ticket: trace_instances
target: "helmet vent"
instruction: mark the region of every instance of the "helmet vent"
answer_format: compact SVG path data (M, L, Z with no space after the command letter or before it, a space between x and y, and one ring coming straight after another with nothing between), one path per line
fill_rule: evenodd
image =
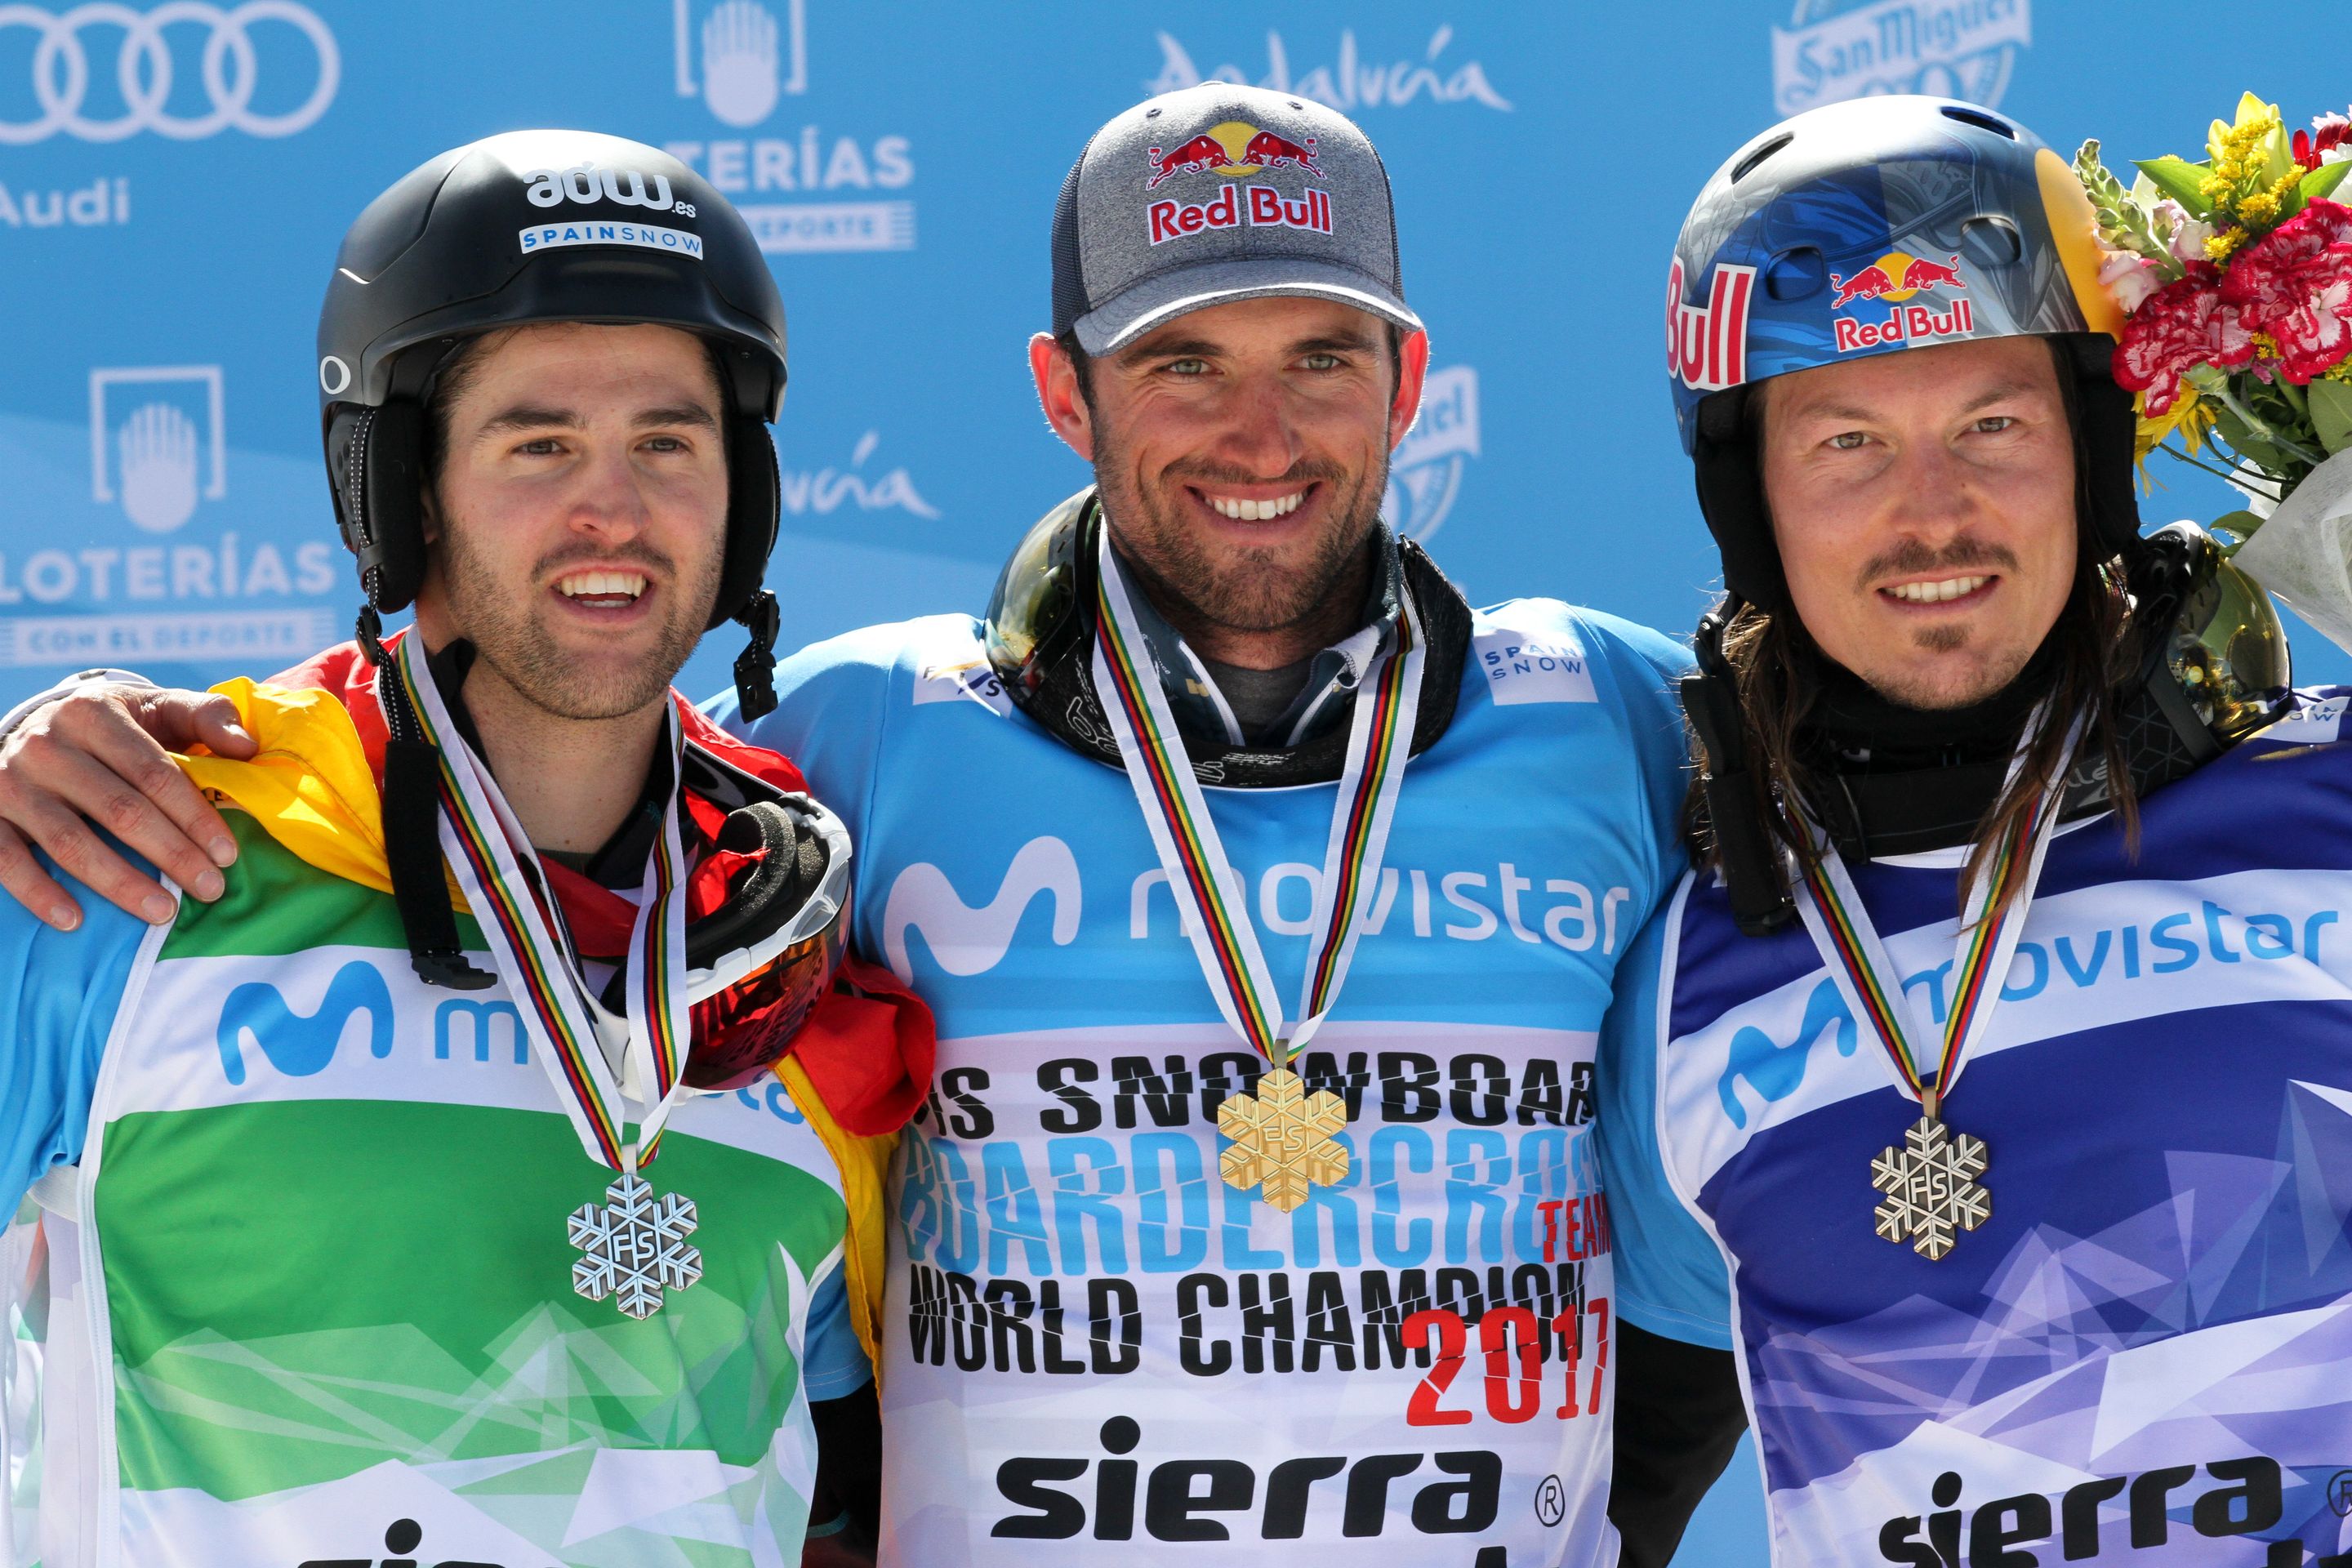
M1793 140L1793 133L1784 133L1773 138L1741 159L1732 170L1729 177L1732 184L1738 183L1768 159L1789 145Z
M1765 268L1764 280L1767 295L1775 301L1790 302L1806 299L1822 291L1827 287L1827 267L1822 252L1815 247L1801 246L1776 254Z
M2015 127L2000 118L1983 110L1959 105L1942 106L1941 112L1947 118L1996 133L2012 141L2017 139L2018 132Z
M1996 216L1979 216L1969 219L1961 227L1960 249L1970 260L1988 267L2004 267L2017 263L2022 253L2022 243L2016 227L2008 218Z

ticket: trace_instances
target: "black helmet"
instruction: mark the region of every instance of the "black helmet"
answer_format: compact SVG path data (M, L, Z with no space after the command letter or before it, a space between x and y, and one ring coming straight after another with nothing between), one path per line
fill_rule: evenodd
M499 328L534 322L649 323L678 327L712 343L726 372L730 503L724 567L710 626L733 617L772 622L774 610L760 585L777 531L779 496L773 450L763 427L778 413L785 381L785 323L779 292L753 235L731 205L682 162L651 146L593 132L548 129L496 135L446 153L407 174L371 203L345 236L320 314L318 340L323 434L338 523L373 609L392 613L412 603L423 575L424 405L446 357L467 338Z

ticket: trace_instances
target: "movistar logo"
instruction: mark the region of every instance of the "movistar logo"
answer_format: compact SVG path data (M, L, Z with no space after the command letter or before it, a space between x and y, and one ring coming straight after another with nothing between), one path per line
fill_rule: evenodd
M1802 1084L1810 1051L1825 1031L1834 1026L1839 1054L1851 1057L1856 1047L1855 1026L1834 981L1824 976L1811 991L1796 1038L1784 1047L1753 1026L1738 1028L1730 1044L1727 1061L1717 1085L1721 1105L1735 1127L1745 1128L1748 1115L1737 1092L1736 1083L1743 1078L1766 1102L1777 1102L1790 1096Z
M919 930L937 965L951 975L969 976L987 972L1003 960L1030 903L1042 893L1052 901L1052 940L1060 946L1076 940L1082 909L1081 879L1073 851L1060 837L1045 836L1030 840L1014 855L992 900L977 909L964 903L940 868L925 861L907 866L893 882L885 908L882 940L888 964L903 982L913 979L907 933Z
M266 983L244 983L231 991L223 1007L216 1033L224 1072L230 1084L244 1084L246 1043L249 1038L277 1073L293 1077L316 1075L331 1063L356 1013L369 1014L369 1047L374 1058L384 1058L392 1051L394 1015L389 989L378 968L356 959L337 970L318 1006L308 1014L295 1010L277 985Z

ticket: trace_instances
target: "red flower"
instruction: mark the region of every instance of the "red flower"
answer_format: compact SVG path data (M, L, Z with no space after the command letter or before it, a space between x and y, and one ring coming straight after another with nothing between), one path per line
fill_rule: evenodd
M2265 332L2279 342L2283 372L2294 383L2305 384L2352 353L2352 209L2330 201L2314 200L2298 215L2234 258L2222 281L2220 294L2247 332Z
M2225 309L2211 268L2193 267L2188 276L2159 289L2126 319L2111 366L2117 384L2145 394L2145 413L2152 417L2166 414L2179 398L2182 374L2200 364L2210 363L2231 369L2244 364L2253 356L2253 344L2233 311Z
M2292 142L2294 160L2308 171L2321 166L2323 153L2352 140L2352 121L2340 114L2330 113L2315 118L2313 123L2315 135L2298 130L2293 133Z

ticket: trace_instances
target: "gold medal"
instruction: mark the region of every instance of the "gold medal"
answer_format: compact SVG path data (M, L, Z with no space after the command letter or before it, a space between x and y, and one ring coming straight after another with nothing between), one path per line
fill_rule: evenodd
M1345 1101L1328 1089L1307 1094L1303 1080L1287 1067L1271 1069L1261 1076L1255 1094L1227 1097L1218 1107L1219 1131L1232 1142L1220 1157L1221 1174L1227 1184L1244 1190L1259 1186L1264 1202L1286 1215L1303 1205L1314 1185L1333 1185L1347 1176L1350 1163L1348 1150L1332 1137L1348 1122Z
M1311 1093L1288 1064L1331 1011L1368 918L1414 734L1425 648L1417 612L1406 593L1390 651L1379 655L1359 676L1321 877L1316 886L1299 1008L1287 1025L1243 890L1247 885L1232 868L1134 615L1118 563L1106 535L1097 541L1098 611L1092 670L1107 720L1203 974L1226 1022L1268 1065L1254 1094L1229 1097L1219 1106L1218 1131L1230 1142L1218 1157L1223 1182L1244 1192L1255 1186L1276 1211L1290 1213L1306 1202L1313 1188L1344 1180L1351 1165L1349 1149L1335 1139L1349 1120L1345 1100L1326 1089Z

